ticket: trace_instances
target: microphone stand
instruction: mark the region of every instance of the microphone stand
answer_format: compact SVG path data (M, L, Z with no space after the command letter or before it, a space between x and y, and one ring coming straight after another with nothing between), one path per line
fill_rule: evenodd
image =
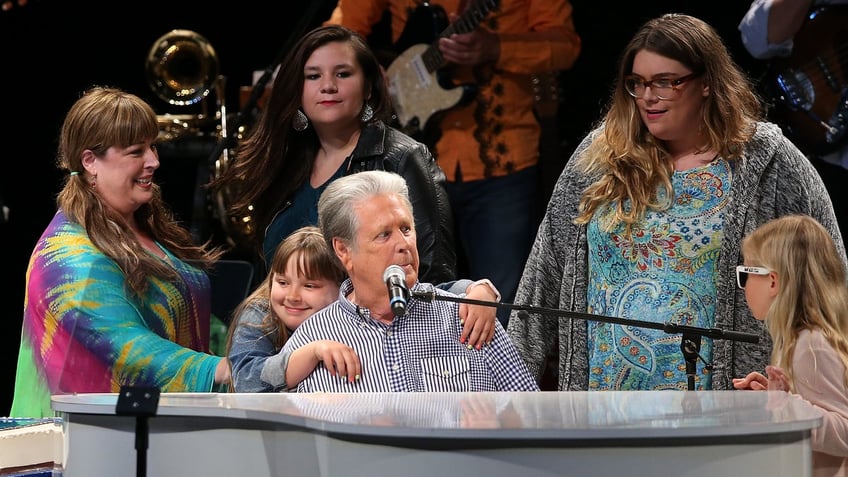
M699 354L702 337L753 343L759 343L759 337L753 334L741 332L724 330L716 328L706 328L683 325L668 322L660 323L585 313L568 311L553 308L470 299L449 295L439 295L432 291L423 292L410 290L411 296L430 302L435 300L493 307L504 307L519 311L519 318L524 319L531 313L555 317L563 317L571 319L578 319L661 330L668 334L682 334L680 348L686 364L687 384L688 390L695 391L696 364L699 358L704 361ZM707 369L711 369L711 365L705 362Z
M116 415L123 416L134 416L136 420L135 432L136 466L136 477L147 477L147 450L149 446L149 427L148 418L156 416L160 394L160 389L153 387L123 385L120 389L116 405Z

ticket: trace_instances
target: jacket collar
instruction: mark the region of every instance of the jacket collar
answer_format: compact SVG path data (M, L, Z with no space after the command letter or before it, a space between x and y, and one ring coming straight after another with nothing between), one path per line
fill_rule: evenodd
M382 121L377 120L364 125L358 141L351 158L352 161L361 161L372 157L384 155L385 147L385 137L387 133L387 129L385 125Z

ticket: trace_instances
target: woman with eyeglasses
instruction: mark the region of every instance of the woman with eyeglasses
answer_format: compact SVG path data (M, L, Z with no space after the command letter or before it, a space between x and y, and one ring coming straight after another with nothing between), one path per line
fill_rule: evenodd
M787 214L808 214L824 225L833 238L844 264L845 251L830 198L814 168L776 125L763 122L761 104L749 79L735 64L717 32L702 20L682 14L667 14L644 23L622 53L617 78L604 116L576 149L559 178L524 271L515 301L524 305L764 335L761 323L752 318L732 278L745 232L770 219ZM556 363L558 390L686 390L689 384L679 336L650 329L521 312L510 319L508 333L537 379L543 376L547 362ZM765 367L772 343L765 336L758 344L704 339L695 384L696 389L732 389L731 378Z
M744 264L737 267L737 283L744 291L746 301L754 317L763 321L774 344L771 356L771 365L765 367L766 375L755 371L743 378L733 379L735 389L786 391L809 402L820 411L823 424L812 431L813 467L815 476L848 476L848 290L842 256L827 230L809 216L793 215L771 220L755 230L742 241Z

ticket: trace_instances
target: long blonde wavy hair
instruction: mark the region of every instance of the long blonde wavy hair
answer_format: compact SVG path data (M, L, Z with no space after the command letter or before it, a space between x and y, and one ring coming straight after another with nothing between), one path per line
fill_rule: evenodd
M764 321L773 341L771 362L784 369L794 392L794 373L792 367L792 357L795 351L798 334L803 330L819 330L838 354L847 371L844 380L848 385L848 287L845 270L833 239L826 229L814 219L805 215L787 215L765 223L743 239L742 250L746 265L766 267L776 273L779 279L778 293L767 312Z
M89 89L72 105L64 120L61 130L56 165L69 174L57 198L57 205L70 220L82 226L95 246L118 264L125 276L128 290L137 296L143 296L151 277L172 281L179 277L173 268L146 252L124 219L112 209L104 204L94 187L89 183L82 165L83 152L90 149L97 157L102 157L110 147L124 148L157 138L159 130L156 114L150 106L139 97L116 88L96 86ZM134 213L138 226L181 260L202 260L209 266L224 252L206 244L196 245L187 229L178 223L162 198L161 189L154 182L152 200L138 208Z
M755 123L762 118L762 105L750 81L733 60L718 34L710 25L695 17L679 14L665 14L646 23L639 29L622 54L615 84L605 115L601 121L604 126L577 160L579 169L590 174L599 174L600 178L585 190L580 203L577 223L586 224L601 206L616 203L615 219L605 226L610 229L617 223L624 223L628 232L633 224L643 218L647 210L667 208L673 195L671 180L673 169L671 158L661 141L651 134L642 120L636 102L624 87L625 77L631 75L634 58L639 51L647 51L678 61L699 75L699 80L709 87L710 94L705 98L701 110L701 130L705 137L704 150L716 150L724 158L731 160L739 158L745 144L755 132ZM659 200L657 192L660 187L665 190L665 201Z

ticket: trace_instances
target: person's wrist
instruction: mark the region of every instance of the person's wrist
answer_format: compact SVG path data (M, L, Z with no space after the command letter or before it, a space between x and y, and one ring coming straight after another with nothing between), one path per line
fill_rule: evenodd
M488 279L481 279L476 281L469 285L467 292L468 294L474 287L481 285L486 285L496 298L492 301L500 302L502 297L499 291L492 282Z

